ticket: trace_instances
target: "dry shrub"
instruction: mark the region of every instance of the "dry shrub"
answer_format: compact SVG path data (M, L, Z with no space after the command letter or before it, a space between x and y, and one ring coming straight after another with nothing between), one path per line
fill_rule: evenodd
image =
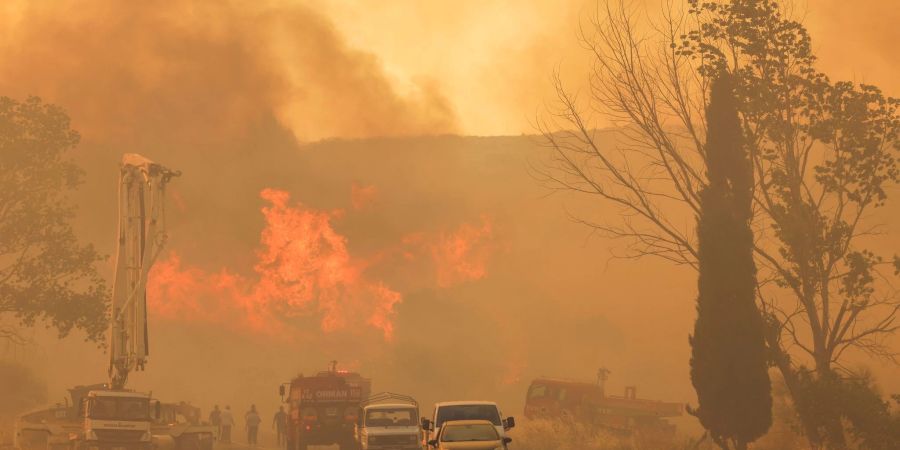
M512 446L517 450L694 450L705 450L710 447L705 443L699 444L688 440L644 432L624 433L555 420L536 420L526 421L522 420L518 425L514 434Z

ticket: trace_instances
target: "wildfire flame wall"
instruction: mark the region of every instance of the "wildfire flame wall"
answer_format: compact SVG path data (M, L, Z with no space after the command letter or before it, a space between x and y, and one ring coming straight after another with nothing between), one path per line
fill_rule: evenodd
M422 289L431 279L441 288L485 277L492 245L491 224L487 219L478 227L465 223L455 230L430 236L422 232L411 234L393 248L386 248L368 257L349 254L346 237L335 231L331 223L346 214L344 210L312 211L299 203L291 204L289 192L265 188L259 195L268 205L260 210L265 220L252 276L247 277L226 268L214 273L184 264L176 251L154 268L148 286L149 307L155 317L182 322L203 321L246 332L259 333L281 340L307 342L314 340L318 330L298 328L290 323L298 317L311 316L319 318L321 332L343 331L358 334L367 326L379 330L387 342L393 338L395 305L403 300L398 288ZM414 271L419 282L408 286L392 287L382 280L373 279L368 273L372 266L394 265L396 270ZM360 203L353 198L355 208Z

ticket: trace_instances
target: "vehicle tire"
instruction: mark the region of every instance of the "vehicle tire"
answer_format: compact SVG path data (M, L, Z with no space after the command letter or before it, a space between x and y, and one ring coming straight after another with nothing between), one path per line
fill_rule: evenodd
M179 437L175 439L175 450L202 450L200 447L200 442L198 436L191 434L187 434Z
M293 450L307 450L307 445L304 441L303 443L303 439L300 435L300 434L299 430L294 433L293 446Z
M199 440L201 441L198 445L199 450L213 450L215 441L214 436L210 434L206 434L205 436L197 436L206 438Z

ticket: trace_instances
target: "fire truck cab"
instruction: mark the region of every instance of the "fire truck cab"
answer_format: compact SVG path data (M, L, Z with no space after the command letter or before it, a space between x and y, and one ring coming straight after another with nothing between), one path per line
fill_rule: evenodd
M309 445L338 445L341 450L351 450L357 447L355 431L359 418L361 401L369 397L371 389L371 381L353 372L338 370L334 362L330 370L321 372L314 376L299 376L280 387L279 392L285 400L288 409L287 450L306 450Z

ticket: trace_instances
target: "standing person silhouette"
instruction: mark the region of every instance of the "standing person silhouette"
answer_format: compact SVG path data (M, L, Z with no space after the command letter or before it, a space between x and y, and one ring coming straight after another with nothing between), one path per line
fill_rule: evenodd
M221 411L218 405L215 405L213 410L209 414L209 423L215 427L216 438L219 439L221 438Z
M276 430L278 446L282 446L286 445L287 414L285 413L283 405L281 406L274 416L273 421L273 428Z
M261 419L256 409L255 405L251 405L250 410L245 415L245 424L247 432L247 441L250 446L257 446L258 429Z
M221 441L224 443L231 443L231 431L234 424L234 418L231 410L230 405L226 405L225 410L223 410L220 417L221 429Z

